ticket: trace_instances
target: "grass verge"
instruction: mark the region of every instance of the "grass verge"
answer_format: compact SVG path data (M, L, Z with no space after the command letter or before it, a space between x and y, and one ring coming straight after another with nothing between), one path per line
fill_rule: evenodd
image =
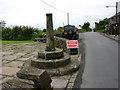
M11 44L22 43L26 43L35 42L31 40L25 41L10 41L2 40L1 42L0 40L0 44Z

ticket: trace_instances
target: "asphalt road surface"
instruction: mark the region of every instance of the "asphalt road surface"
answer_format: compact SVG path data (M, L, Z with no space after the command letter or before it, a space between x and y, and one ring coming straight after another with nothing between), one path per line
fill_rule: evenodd
M85 45L84 44L85 51L85 55L83 64L84 64L82 68L83 68L83 73L81 76L81 69L80 69L77 77L75 83L75 88L118 88L118 44L117 42L106 37L98 33L94 32L86 32L88 33L83 33L83 37L80 38L82 38Z

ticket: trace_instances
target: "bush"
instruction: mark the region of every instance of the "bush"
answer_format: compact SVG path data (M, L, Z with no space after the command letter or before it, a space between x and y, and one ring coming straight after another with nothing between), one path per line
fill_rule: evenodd
M54 35L60 37L62 37L62 31L63 27L59 27L55 30L54 31Z
M85 29L78 29L78 33L87 32Z
M31 40L35 32L38 32L38 30L32 27L25 26L21 27L23 26L15 26L12 28L9 27L3 28L2 33L2 40L13 40L18 41L27 40Z
M42 31L44 30L39 30L38 32L33 34L32 39L37 38L45 38L46 36L46 32Z

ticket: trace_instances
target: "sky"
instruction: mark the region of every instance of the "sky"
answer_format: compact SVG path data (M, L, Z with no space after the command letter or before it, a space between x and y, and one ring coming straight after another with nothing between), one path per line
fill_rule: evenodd
M22 25L28 26L26 25L31 26L35 28L39 28L42 29L46 28L46 13L52 13L53 17L53 28L55 29L61 26L66 25L67 25L67 13L69 13L69 24L77 26L85 24L83 23L86 22L90 22L90 27L93 28L94 28L94 22L99 22L99 20L103 20L104 18L108 18L114 15L115 13L115 7L106 8L106 6L115 6L117 1L118 2L120 1L118 0L0 0L0 21L4 21L6 22L6 26L10 26L19 25L24 26Z

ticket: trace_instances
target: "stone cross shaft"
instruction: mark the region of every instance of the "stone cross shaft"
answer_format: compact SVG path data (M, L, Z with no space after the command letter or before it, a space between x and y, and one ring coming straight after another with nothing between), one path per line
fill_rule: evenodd
M46 49L45 51L55 51L54 39L53 28L52 14L50 13L48 14L46 14L47 25L47 29L46 34L47 38Z

